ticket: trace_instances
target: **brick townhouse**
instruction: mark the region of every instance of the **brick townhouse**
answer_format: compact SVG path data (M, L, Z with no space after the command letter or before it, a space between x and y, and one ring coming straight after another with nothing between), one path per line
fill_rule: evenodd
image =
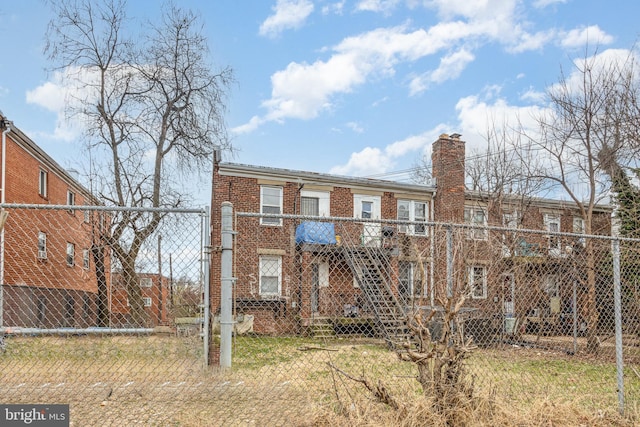
M3 226L0 254L0 271L2 290L0 297L0 326L36 328L81 327L95 326L98 307L106 307L106 293L102 297L103 304L99 304L95 263L91 253L93 224L100 220L97 216L81 209L81 205L96 205L89 191L76 180L75 174L63 168L58 164L17 127L0 114L0 130L2 134L2 148L0 161L2 181L1 202L12 204L63 205L78 205L78 209L60 210L26 209L9 209ZM108 279L109 269L108 258L103 270Z
M346 323L345 318L364 319L373 318L379 334L387 338L390 330L398 327L385 319L406 313L409 306L436 310L442 295L464 292L471 294L466 306L484 313L488 319L539 314L537 310L558 313L558 307L570 297L567 288L573 279L567 274L565 250L569 244L545 233L522 236L481 228L487 226L527 228L555 232L582 233L585 227L574 205L558 200L528 198L525 204L517 197L492 198L489 194L465 190L465 142L457 135L442 134L432 147L432 185L421 185L220 162L214 166L212 204L212 247L220 247L221 204L230 201L235 212L305 216L310 218L237 215L234 222L234 278L234 313L254 315L254 331L258 333L308 333L317 318ZM214 250L211 270L213 311L220 307L220 253ZM609 235L611 227L611 208L601 205L595 211L593 233ZM456 258L452 265L447 265L445 224L467 224L467 229L456 228ZM535 289L540 297L521 296ZM452 280L445 273L452 267Z
M168 277L154 273L148 273L140 272L137 274L146 313L149 320L149 326L153 327L167 325L169 321L170 297L170 280ZM130 326L130 309L126 287L121 273L112 273L110 314L111 325L115 327Z

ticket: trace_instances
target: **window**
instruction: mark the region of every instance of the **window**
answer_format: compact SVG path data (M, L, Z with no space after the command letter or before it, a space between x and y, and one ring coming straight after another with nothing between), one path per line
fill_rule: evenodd
M401 221L408 221L422 223L426 222L427 218L427 203L418 201L406 200L398 200L397 209L397 219ZM426 235L426 226L423 224L401 224L399 227L399 232L404 233L420 235Z
M149 297L143 297L144 308L145 307L151 307L152 305L152 299Z
M552 233L560 233L560 215L552 214L545 214L544 219L545 226L546 230L550 233L548 237L548 246L550 255L559 255L561 250L561 236Z
M47 193L47 181L48 173L40 168L39 175L39 195L46 198L48 194Z
M583 218L581 217L574 217L573 220L573 233L578 234L585 234L586 229L585 228L585 222ZM586 238L582 237L577 239L578 244L582 245L583 247L585 244L585 239Z
M319 216L319 199L316 197L311 197L301 196L301 215L308 216Z
M300 214L306 216L330 216L330 209L329 205L330 197L329 193L324 191L319 191L301 190L300 210Z
M486 271L485 267L481 266L469 266L467 271L467 275L468 285L471 295L472 299L486 299L487 295L486 276Z
M75 244L71 243L67 243L66 256L66 261L68 266L74 266L75 264L74 260L75 256Z
M67 205L71 206L75 205L75 193L69 190L67 192ZM68 211L73 214L74 212L73 208Z
M259 282L261 296L279 296L281 291L281 256L260 256L259 262L260 284Z
M365 219L371 219L372 217L373 206L373 202L369 201L361 201L361 213L360 218Z
M85 223L89 223L90 221L90 211L86 210L83 213L84 217L84 221Z
M140 278L140 287L144 287L148 288L152 287L152 278L148 277L142 277L144 278Z
M38 237L38 259L47 259L47 237L46 233L42 232L39 232Z
M399 293L404 297L422 296L427 295L426 278L427 264L423 263L421 269L419 264L415 262L399 262Z
M83 268L88 270L90 267L90 254L88 249L84 249L83 252Z
M519 227L519 221L520 223L519 215L517 211L512 211L514 212L507 212L503 213L503 227L508 228L515 229Z
M486 227L487 223L487 217L485 208L479 207L465 207L464 212L464 218L465 224L471 225L477 227ZM487 228L471 228L467 230L467 238L472 239L481 240L485 240L487 237Z
M282 214L282 187L261 186L261 214ZM282 222L281 218L269 218L261 217L261 224L264 225L281 226Z

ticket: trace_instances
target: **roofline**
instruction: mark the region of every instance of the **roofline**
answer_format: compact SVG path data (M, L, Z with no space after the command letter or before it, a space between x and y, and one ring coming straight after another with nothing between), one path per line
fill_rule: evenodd
M354 186L373 188L380 190L399 191L417 193L429 193L433 197L436 193L437 187L417 184L410 184L392 181L353 177L297 170L225 162L221 162L217 165L219 175L227 175L276 180L314 184ZM534 206L552 209L560 209L575 208L576 204L570 201L536 197L527 198ZM491 195L487 192L465 190L465 200L476 200L480 201L488 199ZM598 205L594 207L597 212L611 212L614 208L610 205ZM513 203L517 202L520 196L507 196L506 200Z
M435 187L426 185L402 183L400 182L329 174L288 169L232 163L222 162L218 164L218 173L221 175L230 175L255 178L259 178L281 180L289 182L299 182L302 184L342 185L350 187L365 187L383 190L435 194Z
M532 196L524 198L529 202L536 207L560 210L561 209L576 209L578 205L573 201L547 198L535 197ZM484 201L491 197L491 193L487 192L475 191L466 190L465 193L465 200L471 200ZM595 204L593 209L597 212L612 212L614 208L611 204ZM523 195L505 195L504 198L507 203L515 204L520 203L523 199Z
M7 135L9 137L17 144L21 146L44 165L57 174L65 181L87 196L87 197L96 202L98 202L98 198L92 194L90 190L83 185L41 148L12 122L11 122L10 130Z

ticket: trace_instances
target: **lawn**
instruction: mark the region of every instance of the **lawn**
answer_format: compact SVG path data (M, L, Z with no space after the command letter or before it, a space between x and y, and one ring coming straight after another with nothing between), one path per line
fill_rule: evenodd
M6 352L0 354L0 403L70 403L72 425L84 426L93 425L222 426L235 425L425 425L428 403L415 379L416 371L411 363L399 361L396 355L374 339L352 339L324 341L295 337L236 337L233 346L233 367L227 370L203 367L202 343L198 337L150 336L57 337L9 337ZM500 349L477 349L468 360L468 378L474 385L474 406L465 409L476 425L547 425L630 426L639 420L640 380L630 366L625 382L627 394L626 417L618 417L615 366L612 361L601 361L549 351L508 346ZM366 379L373 383L381 382L404 406L402 415L377 402L361 384L330 367L336 367L355 378ZM440 425L436 419L429 425Z

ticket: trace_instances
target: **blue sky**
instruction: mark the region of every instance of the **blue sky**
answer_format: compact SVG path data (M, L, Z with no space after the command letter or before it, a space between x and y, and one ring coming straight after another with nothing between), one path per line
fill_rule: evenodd
M177 4L200 13L209 39L214 65L234 68L237 84L231 87L227 120L237 154L224 160L250 164L348 175L388 177L406 180L409 175L393 173L410 169L424 153L430 153L431 143L442 133L461 133L469 151L482 147L488 122L492 120L527 116L543 106L541 95L547 85L557 82L561 67L571 72L571 59L583 57L586 45L599 46L600 55L620 55L632 47L637 38L640 4L635 0L602 1L590 0L319 0L176 0ZM49 10L40 0L0 2L0 38L3 46L0 64L0 110L64 167L75 168L81 146L76 132L62 120L62 91L54 76L46 72L47 63L42 51ZM159 13L158 1L130 0L130 16L151 18Z

